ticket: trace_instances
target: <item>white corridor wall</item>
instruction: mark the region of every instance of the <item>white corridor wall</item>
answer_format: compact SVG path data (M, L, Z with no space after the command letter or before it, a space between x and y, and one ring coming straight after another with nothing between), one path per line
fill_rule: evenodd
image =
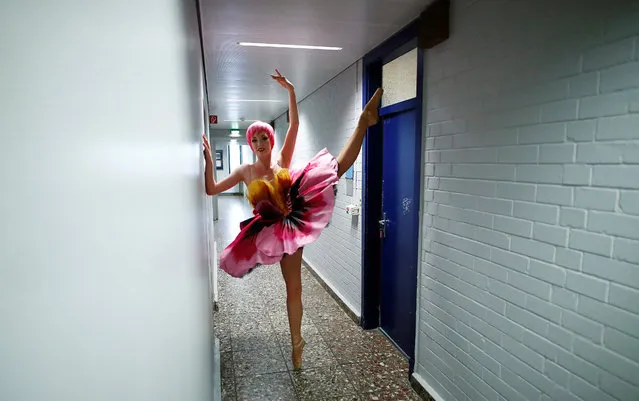
M207 230L211 207L203 192L201 135L206 130L202 64L195 1L162 0L146 1L8 1L0 4L0 41L2 50L0 104L0 300L0 400L15 401L208 400L212 399L211 344L208 289Z
M453 1L451 39L426 53L425 78L426 186L416 376L443 400L607 400L639 400L639 53L639 1Z

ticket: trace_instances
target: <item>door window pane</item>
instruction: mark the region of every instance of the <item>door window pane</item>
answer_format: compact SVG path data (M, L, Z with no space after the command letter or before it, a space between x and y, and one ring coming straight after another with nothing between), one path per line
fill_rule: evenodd
M416 97L417 79L417 50L416 48L383 65L382 72L382 83L384 91L381 104L382 107L398 103Z

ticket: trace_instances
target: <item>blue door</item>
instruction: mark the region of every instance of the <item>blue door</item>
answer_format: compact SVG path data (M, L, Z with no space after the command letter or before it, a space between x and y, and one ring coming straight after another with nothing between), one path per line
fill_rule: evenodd
M376 89L381 87L385 90L380 111L381 123L369 128L364 143L363 151L362 200L363 209L362 256L362 303L361 324L364 329L380 328L409 359L409 371L412 375L414 368L418 278L422 159L422 117L424 50L417 47L417 36L419 21L415 21L366 55L363 60L363 106L370 98Z
M382 214L379 224L382 241L381 289L380 304L380 325L382 329L407 356L413 356L415 338L418 247L420 187L420 170L421 136L417 131L419 126L417 122L418 114L415 98L379 110L383 120L382 199Z

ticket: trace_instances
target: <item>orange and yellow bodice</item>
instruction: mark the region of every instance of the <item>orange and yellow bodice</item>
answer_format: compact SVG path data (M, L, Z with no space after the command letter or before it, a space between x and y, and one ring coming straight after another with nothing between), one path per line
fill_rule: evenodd
M247 197L249 201L254 208L262 201L268 201L286 216L290 213L289 196L289 192L292 182L288 169L280 169L271 180L259 179L254 180L248 185L247 192Z

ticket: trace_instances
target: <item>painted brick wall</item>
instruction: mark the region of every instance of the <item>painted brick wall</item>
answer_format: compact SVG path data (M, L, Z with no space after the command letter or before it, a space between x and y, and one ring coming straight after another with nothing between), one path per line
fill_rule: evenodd
M342 299L356 314L360 315L361 305L361 217L353 217L345 213L346 206L351 203L359 203L361 199L361 154L354 166L354 180L340 179L335 210L331 223L316 242L306 247L304 251L304 259ZM293 168L302 166L325 147L336 157L354 130L361 111L361 60L347 69L305 99L299 100L300 127L292 164ZM285 114L275 121L276 139L276 147L281 148L288 126Z
M453 1L452 39L426 54L425 110L426 170L420 305L416 376L444 400L639 400L639 38L639 1Z

